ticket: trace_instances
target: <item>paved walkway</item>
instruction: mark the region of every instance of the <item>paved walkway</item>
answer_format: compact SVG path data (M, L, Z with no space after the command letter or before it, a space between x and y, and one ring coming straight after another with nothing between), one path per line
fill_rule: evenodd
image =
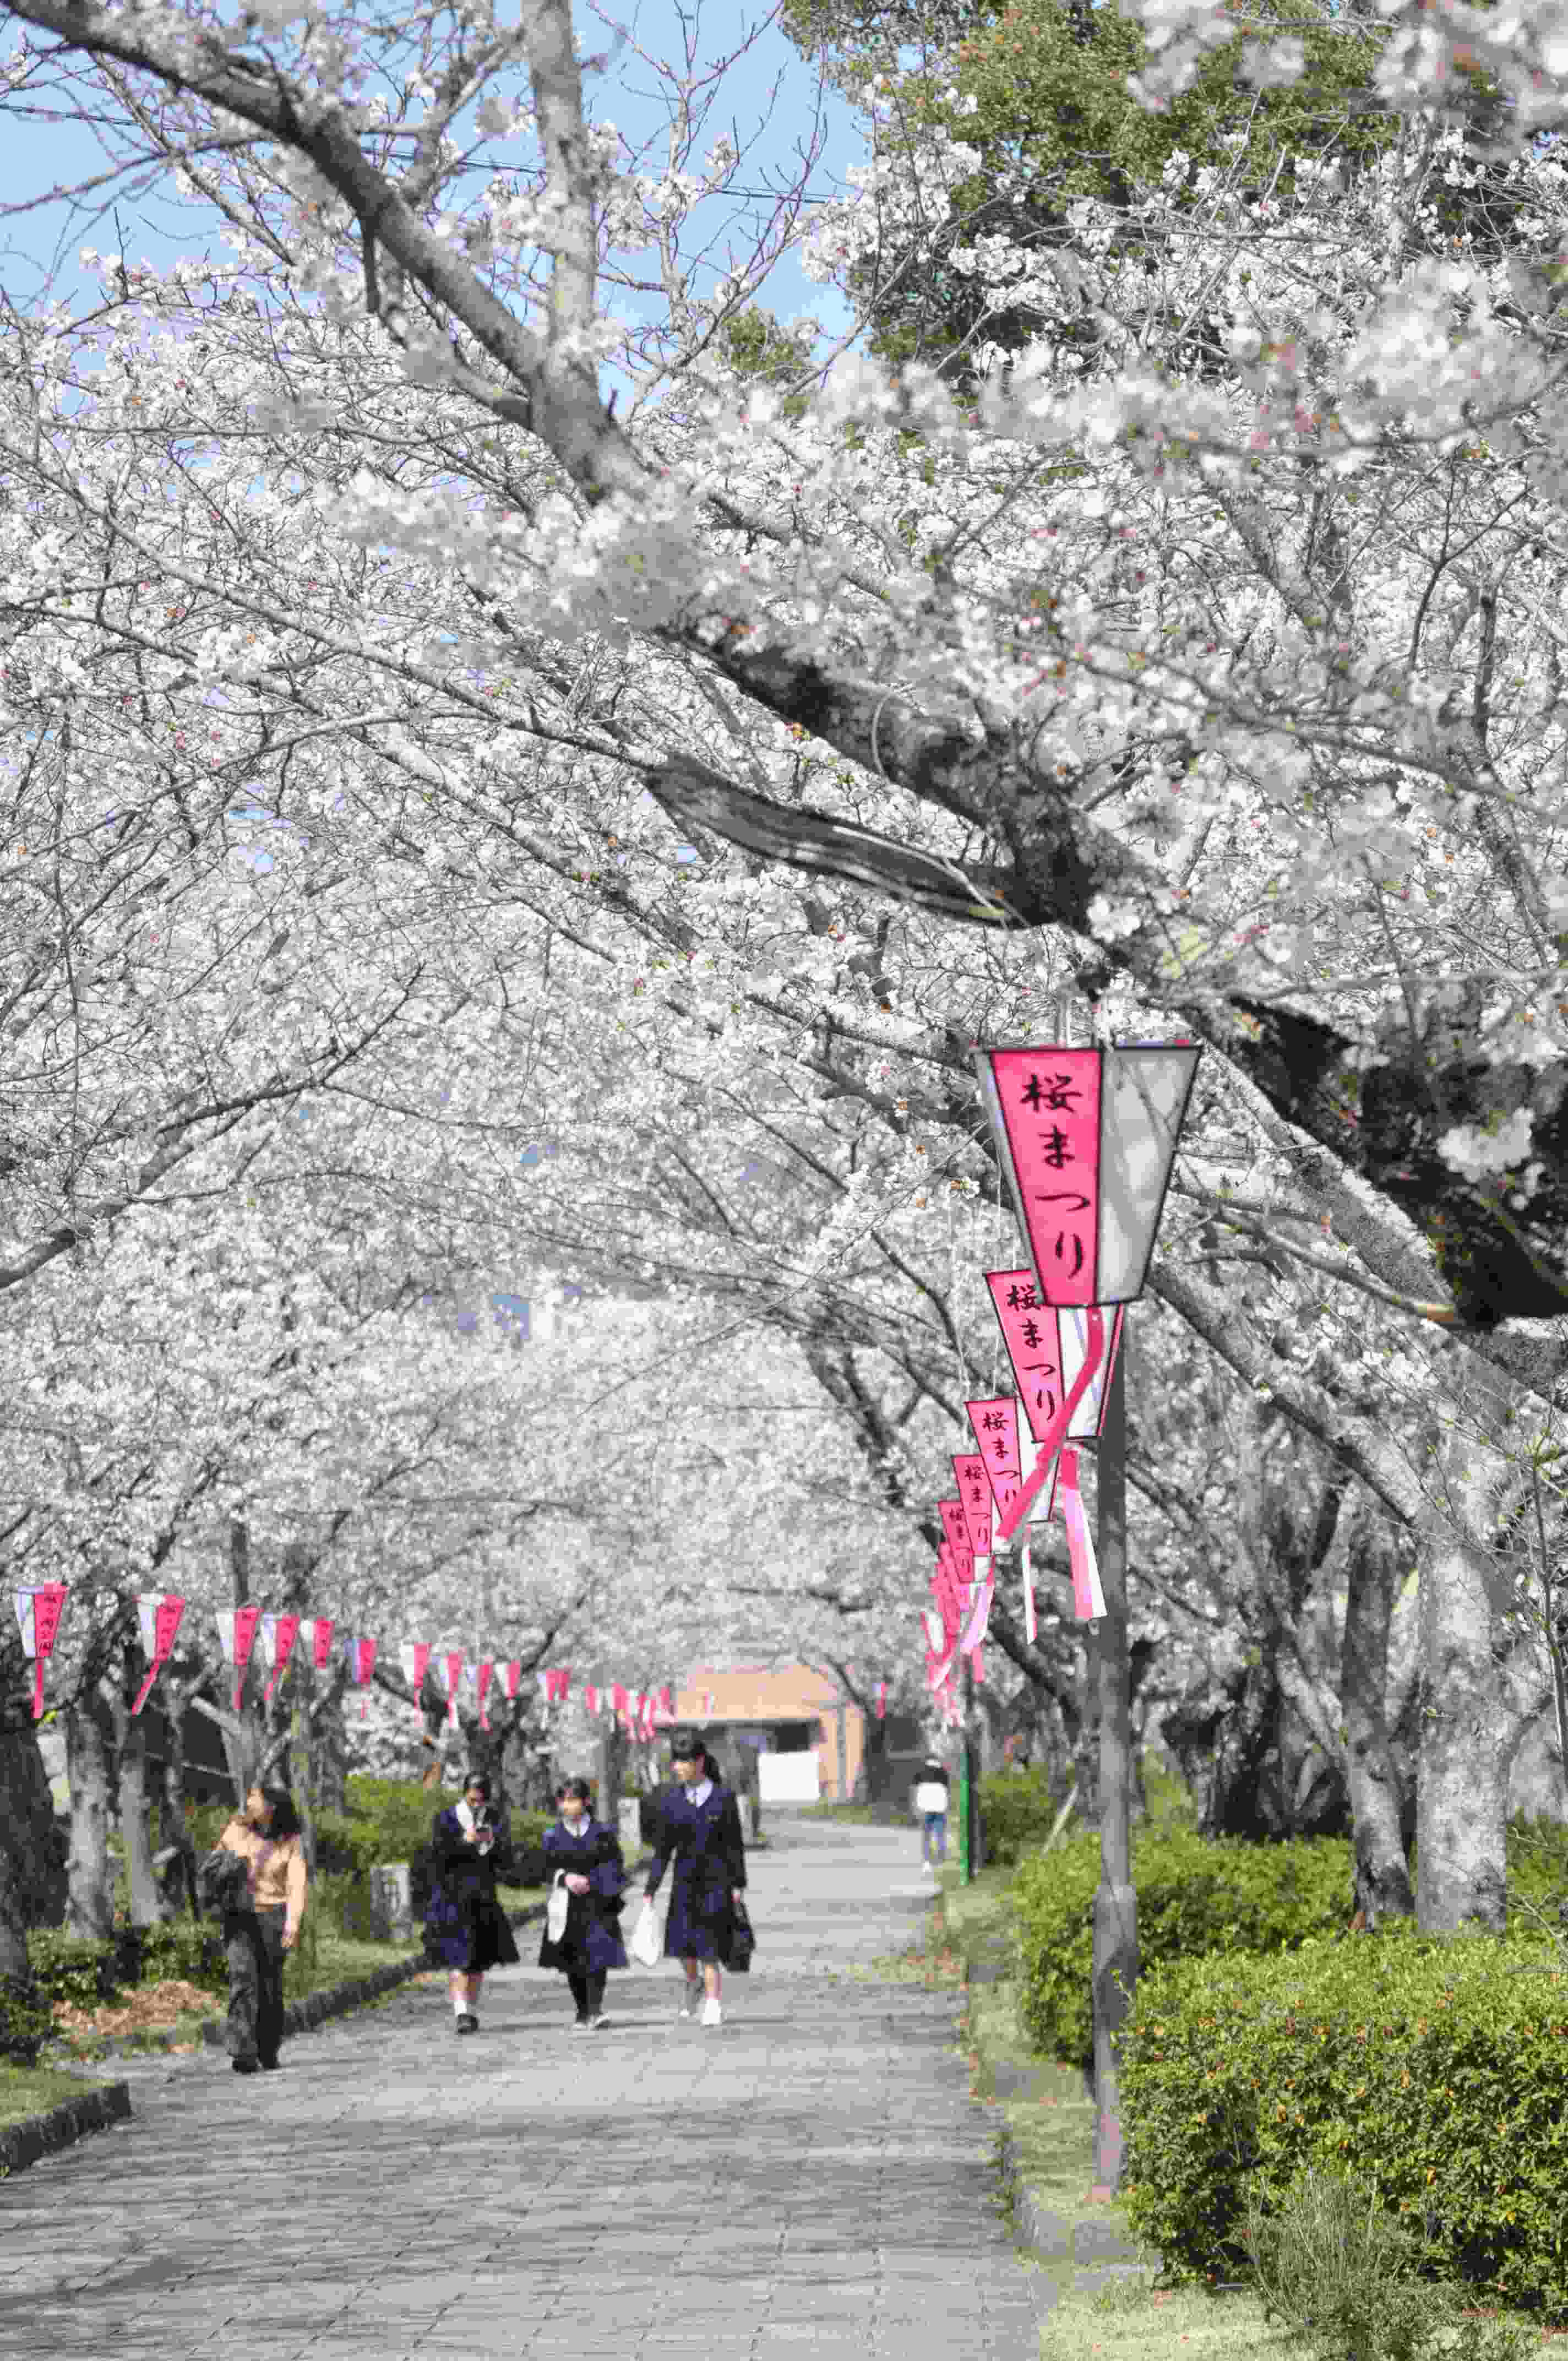
M73 2361L475 2361L490 2355L569 2361L645 2361L678 2350L711 2361L1039 2361L1034 2301L996 2210L991 2118L968 2097L967 2067L954 2046L955 1994L905 1983L827 1981L828 1970L911 1945L924 1904L915 1832L793 1821L751 1862L751 1906L760 1946L751 1976L726 1980L726 2024L716 2033L677 2020L678 1970L630 1971L610 1978L611 2028L591 2038L570 2036L565 1981L525 1964L487 1980L480 2036L455 2038L443 1978L286 2044L277 2075L236 2078L222 2055L130 2064L135 2118L0 2184L0 2354Z

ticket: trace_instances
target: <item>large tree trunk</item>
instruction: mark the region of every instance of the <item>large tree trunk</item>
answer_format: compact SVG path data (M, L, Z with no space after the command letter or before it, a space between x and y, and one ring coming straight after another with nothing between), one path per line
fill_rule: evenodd
M241 1693L242 1702L236 1728L225 1723L219 1725L237 1806L243 1807L247 1794L259 1777L263 1737L252 1698L253 1676L248 1671ZM230 1557L232 1602L236 1609L251 1602L248 1524L243 1517L236 1516L230 1520Z
M1507 1719L1492 1647L1497 1619L1491 1591L1497 1572L1475 1540L1495 1506L1483 1477L1488 1454L1455 1405L1443 1405L1448 1413L1442 1455L1442 1507L1433 1510L1423 1535L1420 1573L1421 1707L1417 1806L1418 1916L1422 1932L1502 1931L1506 1924Z
M6 1859L9 1889L24 1927L58 1927L64 1918L66 1901L66 1850L31 1714L30 1672L12 1628L0 1665L0 1853Z
M160 1875L165 1915L175 1917L187 1905L192 1917L198 1916L195 1889L195 1849L187 1819L184 1788L184 1732L188 1701L183 1684L170 1680L164 1702L168 1743L160 1785L159 1842L159 1853L167 1857Z
M130 1713L131 1697L116 1693L112 1699L115 1735L118 1816L127 1874L129 1921L133 1927L142 1928L159 1924L167 1915L153 1862L148 1823L152 1799L147 1752L146 1724L141 1716ZM137 1666L141 1661L136 1652L127 1652L127 1665Z
M114 1929L114 1879L108 1847L111 1795L108 1751L103 1728L93 1713L91 1697L85 1697L63 1708L71 1799L67 1926L72 1936L106 1940Z
M1386 1717L1390 1626L1401 1571L1394 1543L1366 1503L1355 1520L1348 1554L1346 1607L1342 1651L1341 1699L1354 1843L1354 1908L1370 1931L1387 1920L1412 1916L1415 1905L1401 1832L1402 1787Z

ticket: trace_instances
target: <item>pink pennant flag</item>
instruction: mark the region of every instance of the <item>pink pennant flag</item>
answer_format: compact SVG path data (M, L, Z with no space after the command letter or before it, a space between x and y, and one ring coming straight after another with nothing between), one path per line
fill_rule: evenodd
M1022 1577L1025 1638L1029 1644L1034 1644L1036 1638L1036 1615L1028 1533L1026 1528L1020 1555Z
M232 1610L217 1611L215 1618L225 1661L234 1668L236 1676L233 1696L233 1709L236 1714L242 1710L244 1677L251 1657L261 1612L258 1606L247 1606Z
M43 1685L45 1665L51 1655L69 1586L63 1583L48 1583L16 1589L15 1602L25 1655L35 1661L33 1719L40 1719L43 1712Z
M138 1594L137 1601L144 1651L151 1660L146 1678L131 1709L133 1714L140 1713L159 1671L170 1656L186 1603L181 1595Z
M599 1710L600 1694L596 1685L585 1684L582 1695L585 1708L590 1718L597 1718Z
M504 1665L501 1685L505 1695L509 1701L515 1701L520 1686L522 1668L520 1660L509 1660Z
M332 1619L316 1618L311 1620L306 1627L310 1634L313 1664L317 1670L324 1669L330 1662L334 1624Z
M878 1719L885 1719L887 1683L884 1679L878 1682L875 1694L875 1712Z
M422 1726L422 1710L420 1701L433 1651L431 1642L405 1642L400 1646L400 1664L411 1693L417 1718Z
M1106 1611L1098 1572L1096 1556L1079 1487L1077 1452L1064 1448L1061 1456L1061 1504L1068 1534L1077 1620L1093 1620L1103 1617Z
M449 1702L447 1720L450 1727L458 1727L457 1701L462 1682L465 1659L461 1651L445 1652L440 1658L440 1673Z
M361 1719L366 1718L367 1698L365 1694L371 1680L377 1651L377 1641L372 1637L356 1637L345 1640L344 1643L349 1667L350 1679L362 1689Z
M486 1709L486 1696L494 1668L492 1660L480 1660L476 1670L476 1687L479 1716L480 1728L488 1732L490 1729Z
M287 1668L302 1620L297 1614L264 1615L262 1620L263 1660L270 1669L270 1676L264 1690L264 1703L270 1700L279 1679Z
M569 1698L570 1684L570 1666L552 1669L546 1674L546 1696L550 1702L565 1702Z
M997 1510L1004 1514L1014 1501L1022 1481L1019 1428L1019 1407L1016 1396L1009 1395L966 1401L966 1409L977 1440L978 1451Z
M612 1711L619 1717L624 1717L628 1712L630 1701L626 1688L620 1682L612 1686L611 1696Z

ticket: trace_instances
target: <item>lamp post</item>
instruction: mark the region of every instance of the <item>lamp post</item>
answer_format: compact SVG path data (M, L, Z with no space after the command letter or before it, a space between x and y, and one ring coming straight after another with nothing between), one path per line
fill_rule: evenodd
M1078 1049L1058 1045L979 1051L976 1062L1001 1166L1027 1244L1040 1306L1083 1307L1087 1350L1075 1380L1058 1365L1035 1467L995 1527L998 1553L1026 1531L1033 1503L1059 1465L1079 1610L1096 1631L1091 1660L1100 1717L1101 1879L1094 1909L1092 1982L1097 2123L1094 2195L1113 2196L1124 2161L1114 2038L1127 2015L1137 1973L1136 1907L1130 1866L1131 1725L1126 1595L1124 1340L1101 1317L1102 1308L1126 1305L1142 1292L1199 1055L1194 1045L1180 1042ZM1099 1563L1089 1548L1069 1444L1074 1414L1104 1359L1109 1358L1099 1459Z

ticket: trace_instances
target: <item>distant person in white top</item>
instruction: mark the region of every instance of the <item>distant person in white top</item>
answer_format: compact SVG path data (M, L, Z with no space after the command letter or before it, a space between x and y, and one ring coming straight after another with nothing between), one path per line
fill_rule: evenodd
M928 1758L915 1785L913 1801L923 1825L922 1866L926 1873L934 1876L934 1861L945 1862L947 1818L949 1791L948 1773L938 1761Z

